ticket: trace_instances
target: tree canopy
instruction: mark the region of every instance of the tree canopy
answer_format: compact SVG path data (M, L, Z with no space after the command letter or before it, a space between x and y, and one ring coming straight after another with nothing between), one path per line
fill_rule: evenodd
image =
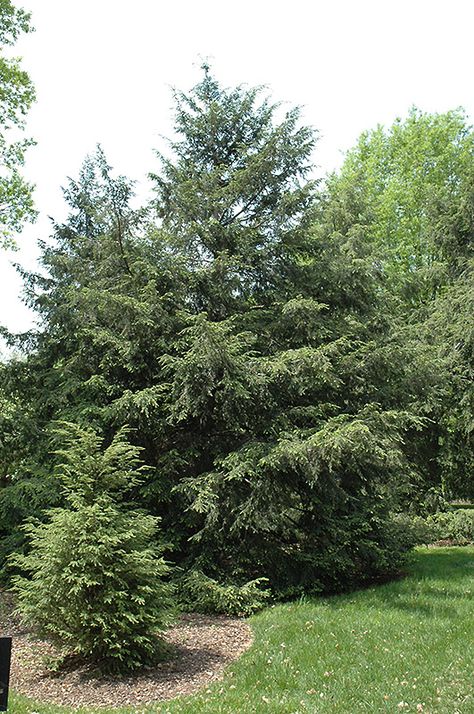
M458 233L468 218L465 212L472 200L474 153L474 135L461 109L441 114L427 114L413 107L405 120L398 118L389 129L380 126L361 135L355 147L349 151L340 172L331 176L328 182L328 195L332 197L334 220L342 228L349 224L353 231L357 225L376 253L381 265L394 287L398 287L408 300L416 305L420 299L429 298L444 281L446 266L458 261L461 254L472 253L472 242ZM455 214L464 207L463 221Z
M25 118L28 110L35 99L34 87L28 75L22 68L19 59L7 55L6 50L13 45L21 33L27 33L32 30L29 13L14 7L9 0L0 0L0 178L0 246L10 246L14 244L12 237L14 233L20 231L25 221L31 221L35 216L32 198L32 187L21 175L26 149L33 144L31 139L21 137L21 132L25 127Z

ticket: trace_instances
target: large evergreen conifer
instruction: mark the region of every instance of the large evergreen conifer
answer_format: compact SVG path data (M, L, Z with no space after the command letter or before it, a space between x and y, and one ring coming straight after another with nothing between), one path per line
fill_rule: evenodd
M320 211L308 173L315 140L312 130L300 126L298 110L287 112L261 98L260 90L222 89L205 66L203 80L187 95L176 93L176 138L160 172L153 175L157 194L148 213L129 210L130 186L122 177L114 180L102 154L87 162L79 182L72 182L66 196L72 209L68 222L56 227L55 242L42 253L49 277L30 278L30 300L43 316L43 329L33 338L26 362L4 367L2 385L17 383L15 414L3 428L10 434L20 427L34 434L31 443L18 436L26 455L18 462L10 451L4 455L14 482L7 491L31 480L32 465L39 460L47 470L44 428L53 419L64 418L93 423L110 437L119 426L129 423L151 469L146 481L135 492L135 500L161 518L176 561L218 579L239 582L264 576L278 592L338 587L343 583L372 576L396 566L399 552L386 521L394 497L408 485L411 472L405 457L402 435L417 418L410 415L411 389L403 364L384 373L386 320L380 318L380 274L359 232L336 230L323 206ZM400 412L396 395L401 384L408 391Z
M241 578L266 574L277 589L335 587L349 579L362 579L393 565L389 554L392 544L384 523L391 483L405 484L409 469L404 459L400 435L411 419L374 402L376 383L365 394L358 368L358 348L369 335L377 340L377 271L357 236L340 236L323 225L315 231L314 185L304 181L315 137L308 128L299 128L297 110L288 113L279 125L274 123L276 108L267 102L258 103L258 90L224 90L204 67L204 78L189 96L177 94L176 130L179 138L171 145L175 156L164 160L163 174L156 176L158 210L173 250L181 256L187 271L188 326L163 361L168 372L169 390L165 400L180 468L175 490L187 497L190 510L198 516L192 536L192 559L213 575Z

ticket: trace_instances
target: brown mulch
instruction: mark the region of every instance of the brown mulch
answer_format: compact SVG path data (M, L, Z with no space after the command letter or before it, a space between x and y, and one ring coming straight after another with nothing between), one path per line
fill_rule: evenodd
M465 544L461 543L458 541L454 539L442 539L429 544L428 545L429 548L435 548L450 547L462 545L468 545L467 541Z
M165 632L165 638L173 647L175 654L172 659L130 677L118 679L92 677L84 667L58 674L48 672L43 660L45 656L54 655L54 651L50 645L31 637L16 616L12 615L10 599L3 594L0 615L0 634L13 635L13 646L10 684L13 690L39 701L78 707L143 705L149 702L169 699L194 693L221 678L227 665L249 648L253 640L251 629L243 620L222 616L210 616L195 614L183 615L177 624Z

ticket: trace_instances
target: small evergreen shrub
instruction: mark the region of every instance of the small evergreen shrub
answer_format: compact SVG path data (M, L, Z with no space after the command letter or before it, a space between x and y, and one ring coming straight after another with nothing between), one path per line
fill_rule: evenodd
M427 522L429 526L433 529L436 535L436 540L451 540L455 544L463 545L474 542L474 511L469 509L461 509L453 511L440 512L428 517Z
M156 636L166 624L170 606L170 586L163 581L169 570L155 544L158 522L156 518L127 508L119 498L140 480L139 449L128 443L126 430L121 429L107 449L102 450L101 439L94 433L67 423L60 431L66 446L59 453L63 461L58 474L63 486L67 502L66 507L51 509L49 522L28 524L25 528L32 546L26 555L15 555L13 559L26 575L15 577L18 606L24 621L35 629L39 635L52 642L66 655L76 655L104 673L120 673L130 671L153 662L165 652L164 643Z
M418 515L406 513L398 513L393 515L389 524L391 535L395 542L395 549L398 551L407 551L418 545L429 544L436 540L438 531L436 525L431 520Z
M249 616L265 607L271 594L269 590L261 587L267 582L267 578L258 578L241 585L219 583L215 580L207 576L201 570L194 570L180 580L179 586L180 598L183 606L191 608L195 611L205 613L219 613L234 616Z
M464 509L459 509L452 511L440 511L425 518L417 515L405 513L394 514L389 525L390 536L395 542L397 551L409 549L417 545L429 544L438 541L450 541L455 545L462 545L474 542L474 510Z

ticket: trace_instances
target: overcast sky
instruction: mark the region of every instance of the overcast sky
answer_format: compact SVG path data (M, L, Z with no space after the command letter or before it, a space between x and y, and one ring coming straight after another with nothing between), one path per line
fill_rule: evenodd
M26 228L17 239L21 249L15 256L0 251L0 323L17 332L30 327L33 318L19 301L21 284L10 264L12 259L33 267L37 253L35 240L49 236L48 214L61 219L63 210L60 187L69 175L75 177L85 155L100 141L114 169L139 181L139 190L146 191L146 174L158 166L152 150L160 145L160 135L171 134L171 85L187 91L199 78L200 58L208 57L219 80L226 86L266 84L273 99L304 106L303 120L318 129L321 137L314 157L322 173L339 167L343 152L353 145L361 131L405 115L412 104L426 111L444 111L461 106L474 118L473 69L473 33L474 5L471 0L298 0L287 2L276 0L173 0L83 0L71 3L65 0L13 0L32 12L36 33L20 40L15 49L36 86L38 99L30 114L28 131L39 143L28 154L25 173L36 185L35 199L40 216L35 226Z

